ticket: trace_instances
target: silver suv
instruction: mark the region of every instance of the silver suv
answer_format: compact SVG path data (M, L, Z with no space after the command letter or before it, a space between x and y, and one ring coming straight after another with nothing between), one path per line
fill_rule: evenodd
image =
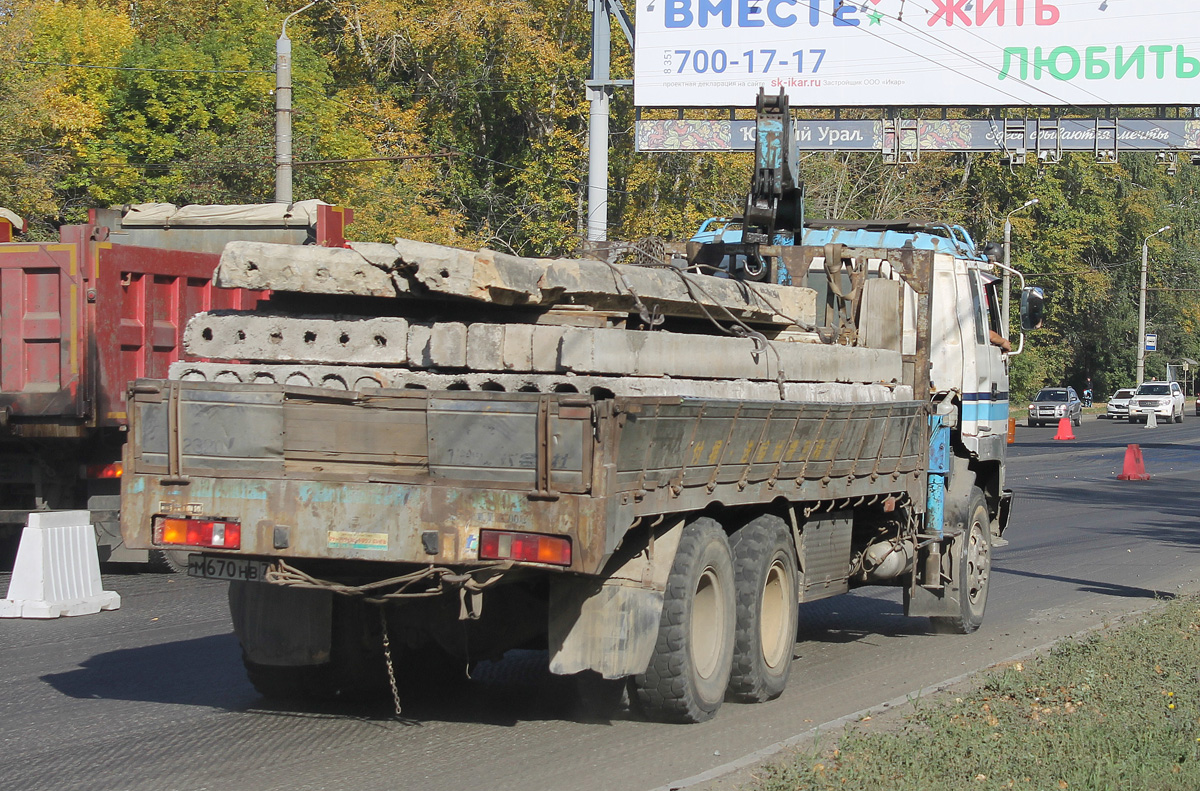
M1029 407L1028 426L1040 426L1049 423L1057 424L1064 417L1069 418L1074 426L1081 425L1082 403L1073 387L1049 387L1041 389Z
M1130 422L1146 422L1150 413L1155 412L1157 421L1169 421L1182 423L1185 409L1185 397L1178 382L1148 381L1140 384L1130 403L1129 414Z

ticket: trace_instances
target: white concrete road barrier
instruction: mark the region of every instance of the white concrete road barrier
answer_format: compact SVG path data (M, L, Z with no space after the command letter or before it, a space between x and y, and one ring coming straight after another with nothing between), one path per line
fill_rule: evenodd
M32 513L22 534L7 597L0 601L0 618L39 618L43 619L90 614L120 608L120 595L114 592L102 590L94 526L89 523L89 511L82 510Z

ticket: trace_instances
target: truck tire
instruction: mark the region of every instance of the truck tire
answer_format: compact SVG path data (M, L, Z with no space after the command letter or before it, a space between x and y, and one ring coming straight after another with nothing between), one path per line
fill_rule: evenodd
M242 658L248 679L258 693L266 699L276 701L326 701L334 699L337 695L337 686L334 682L333 668L330 664L295 666L279 666L259 664L249 661L244 654Z
M796 554L789 528L781 518L770 514L760 516L734 533L730 540L734 561L736 600L736 623L732 673L728 692L736 700L753 704L777 698L785 689L790 671L798 623L798 574Z
M633 677L632 685L638 708L649 718L665 722L696 723L712 718L723 702L731 673L735 626L735 587L732 555L728 540L722 528L715 520L705 517L696 520L684 527L664 593L664 602L655 649L645 673Z
M149 564L151 571L186 574L188 567L188 557L190 552L186 550L149 550Z
M940 633L970 634L978 629L984 617L990 579L991 558L990 521L984 493L975 486L970 497L967 513L968 519L964 532L953 540L950 553L951 575L959 590L959 613L954 616L931 618L934 630Z

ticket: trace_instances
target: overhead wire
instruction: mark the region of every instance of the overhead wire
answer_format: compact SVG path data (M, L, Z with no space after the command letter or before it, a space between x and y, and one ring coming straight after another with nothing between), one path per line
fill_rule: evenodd
M11 62L24 65L35 65L130 72L194 73L221 74L273 74L273 70L244 70L222 69L192 69L170 68L117 66L95 65L64 62L15 59Z

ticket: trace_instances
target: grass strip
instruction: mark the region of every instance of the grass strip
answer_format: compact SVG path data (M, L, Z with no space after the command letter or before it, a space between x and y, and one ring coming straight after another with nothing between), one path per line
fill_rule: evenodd
M1042 656L988 671L967 695L947 693L919 702L899 725L877 732L869 720L848 726L833 744L818 744L761 773L751 788L763 791L824 791L828 789L887 789L891 791L938 791L954 789L1074 789L1104 791L1193 791L1200 788L1200 598L1186 597L1162 604L1120 626L1062 642Z

